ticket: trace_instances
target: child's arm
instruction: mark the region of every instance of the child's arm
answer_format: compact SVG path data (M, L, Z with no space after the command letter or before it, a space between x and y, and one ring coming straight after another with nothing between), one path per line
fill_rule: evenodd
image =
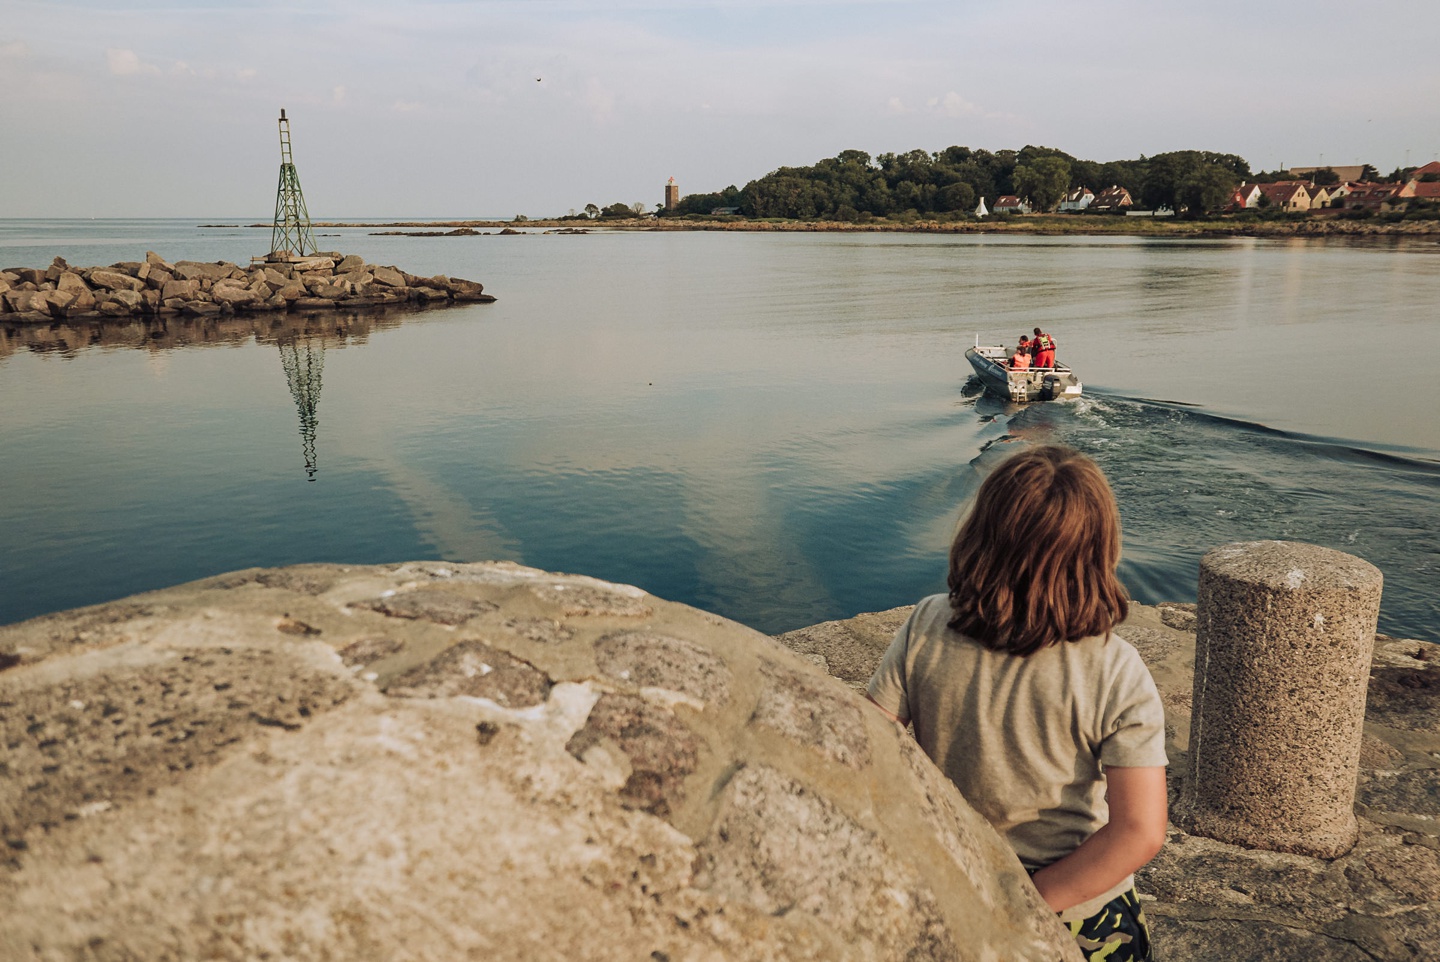
M899 717L881 705L871 696L867 692L866 696L867 700L885 716L894 723L903 725Z
M1068 855L1034 874L1032 880L1047 904L1057 913L1101 894L1150 861L1165 843L1168 818L1165 767L1106 767L1109 822Z

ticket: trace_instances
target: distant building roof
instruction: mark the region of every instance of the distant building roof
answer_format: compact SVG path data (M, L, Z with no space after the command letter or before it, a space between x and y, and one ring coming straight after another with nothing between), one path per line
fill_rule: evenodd
M1299 181L1285 181L1259 185L1264 196L1273 204L1281 205L1288 204L1296 200L1297 195L1303 194L1307 207L1312 195L1307 184Z
M1440 175L1440 161L1432 161L1414 170L1411 175L1412 179L1417 179L1428 174Z
M1015 195L1002 195L995 200L992 209L999 209L1003 207L1021 207L1022 203L1019 197Z
M1103 190L1097 194L1095 201L1090 205L1090 209L1102 209L1123 207L1133 205L1133 200L1127 188L1116 185Z
M1402 189L1396 193L1398 197L1411 198L1430 200L1440 200L1440 181L1420 181L1413 179L1406 183Z
M1364 165L1332 166L1322 166L1308 167L1293 167L1288 170L1291 175L1298 178L1308 178L1317 172L1327 170L1333 171L1341 181L1359 180L1363 175Z

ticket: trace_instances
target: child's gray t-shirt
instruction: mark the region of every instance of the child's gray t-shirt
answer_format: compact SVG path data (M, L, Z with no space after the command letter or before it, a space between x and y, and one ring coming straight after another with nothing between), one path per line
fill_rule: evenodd
M904 721L912 722L919 746L959 788L963 796L1012 846L1027 869L1037 870L1070 853L1108 821L1102 765L1121 767L1166 766L1163 709L1154 681L1133 646L1114 634L1052 645L1025 657L992 650L947 627L952 614L946 594L924 598L898 632L867 688L872 700Z

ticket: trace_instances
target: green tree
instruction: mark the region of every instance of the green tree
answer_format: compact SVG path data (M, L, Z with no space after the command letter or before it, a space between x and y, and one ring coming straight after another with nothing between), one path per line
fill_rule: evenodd
M1379 179L1379 172L1373 165L1366 163L1362 168L1359 180L1367 182L1373 182Z
M937 203L937 209L944 211L955 211L968 212L974 209L976 197L976 192L971 185L963 181L957 181L941 189Z
M1218 210L1228 202L1239 179L1231 168L1214 163L1201 163L1190 170L1180 182L1177 192L1177 200L1189 218L1197 218L1208 212Z
M600 215L603 218L629 218L634 216L634 212L629 205L618 202L607 206L601 210Z
M1316 170L1311 173L1311 183L1318 185L1327 186L1336 184L1340 182L1340 176L1331 168L1325 168Z
M584 212L586 216L592 219L596 218L600 216L600 209L594 203L585 204Z
M1070 164L1059 156L1045 156L1026 163L1020 163L1015 167L1012 178L1015 191L1021 196L1028 197L1035 208L1042 211L1051 210L1064 196L1070 184Z

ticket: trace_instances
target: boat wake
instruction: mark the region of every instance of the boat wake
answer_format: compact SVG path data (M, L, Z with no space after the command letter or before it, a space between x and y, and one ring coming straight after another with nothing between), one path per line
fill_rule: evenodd
M975 414L994 419L993 431L972 463L977 482L1018 443L1060 443L1085 452L1105 469L1120 504L1126 539L1121 574L1137 601L1194 600L1200 557L1211 548L1228 542L1272 539L1302 541L1346 551L1374 563L1386 575L1380 630L1397 636L1440 639L1440 601L1432 590L1440 571L1440 460L1430 451L1361 445L1349 440L1298 434L1172 402L1093 393L1067 404L1011 405L985 398L975 400Z

